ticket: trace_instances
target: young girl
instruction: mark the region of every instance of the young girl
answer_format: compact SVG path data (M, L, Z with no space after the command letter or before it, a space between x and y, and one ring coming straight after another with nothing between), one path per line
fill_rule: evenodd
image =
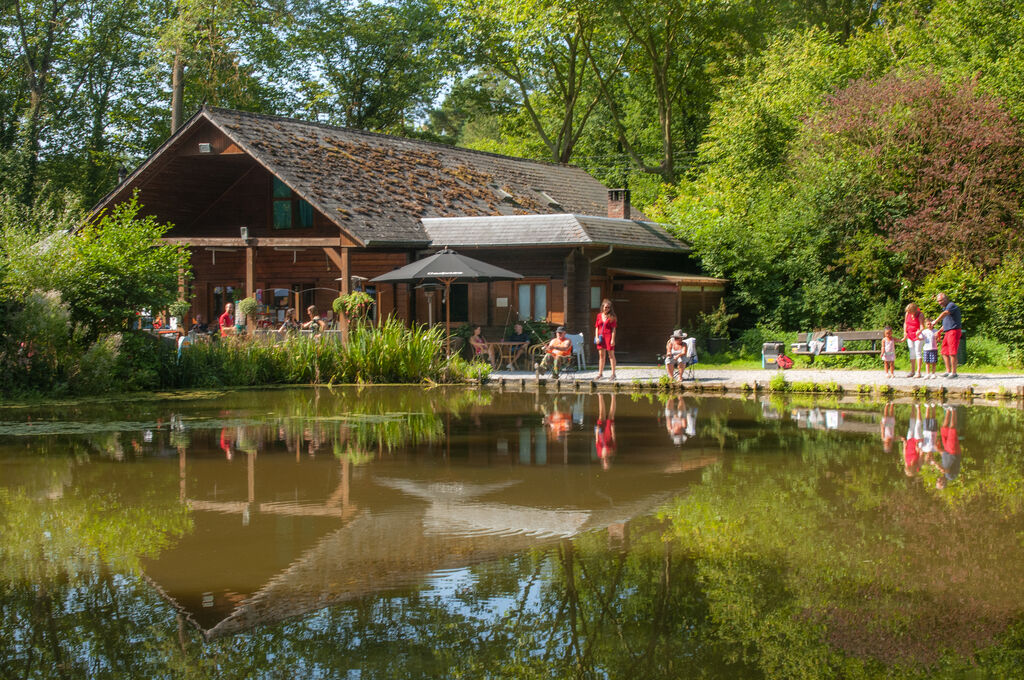
M606 354L609 359L611 372L610 378L614 380L616 376L615 339L617 324L617 319L610 300L604 298L595 322L595 344L598 350L599 356L597 380L602 378L606 359Z
M887 378L895 377L894 369L895 359L895 340L892 334L892 327L886 326L884 330L884 336L881 343L881 358L884 365Z
M937 345L938 334L934 329L933 320L925 320L925 329L920 332L923 343L923 362L925 366L925 375L926 379L934 379L936 376L937 354L938 356Z

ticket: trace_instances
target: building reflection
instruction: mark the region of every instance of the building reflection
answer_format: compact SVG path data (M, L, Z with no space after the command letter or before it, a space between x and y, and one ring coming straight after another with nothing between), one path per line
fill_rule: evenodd
M179 500L190 509L194 530L143 564L148 580L209 638L229 635L263 623L379 592L416 585L436 571L462 567L597 530L611 531L619 542L627 539L631 519L650 514L696 479L698 470L718 460L717 452L702 456L696 449L683 460L654 427L661 405L630 402L625 412L618 396L602 395L516 396L520 406L532 399L531 408L495 409L493 404L394 412L374 407L343 415L286 417L259 422L240 412L223 411L221 427L180 431L174 449L178 458ZM673 405L695 419L696 406ZM683 428L689 439L696 436L695 420ZM158 430L153 446L171 442Z

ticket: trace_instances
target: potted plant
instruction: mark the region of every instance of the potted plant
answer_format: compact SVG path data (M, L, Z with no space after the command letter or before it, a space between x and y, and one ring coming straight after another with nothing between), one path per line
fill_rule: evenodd
M186 326L185 322L186 316L192 305L184 299L177 299L168 306L168 312L172 318L177 319L177 323L180 328L184 328Z
M244 329L247 323L247 318L252 315L257 311L259 304L257 300L253 297L249 297L239 300L236 304L236 328L240 330Z
M332 306L336 314L343 315L352 322L359 322L365 320L374 301L374 297L363 291L355 291L340 296L333 301Z
M710 313L699 313L697 335L704 337L707 345L708 354L717 354L727 349L729 344L729 324L740 315L730 314L727 310L724 299L722 299L717 309Z

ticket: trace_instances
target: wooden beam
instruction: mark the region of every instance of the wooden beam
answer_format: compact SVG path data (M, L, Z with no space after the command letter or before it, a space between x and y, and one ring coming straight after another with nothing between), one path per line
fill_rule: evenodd
M255 277L255 248L252 246L246 246L246 285L247 297L252 297L255 293L255 285L254 281Z
M185 245L195 247L243 247L250 245L257 247L338 247L340 239L328 237L251 238L247 242L238 237L196 237L194 238L167 238L161 239L164 243Z

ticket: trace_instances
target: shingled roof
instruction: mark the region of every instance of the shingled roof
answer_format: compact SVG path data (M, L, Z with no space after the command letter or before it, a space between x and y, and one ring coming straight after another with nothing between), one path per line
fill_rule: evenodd
M556 245L613 245L625 247L674 252L685 252L690 249L688 245L674 238L659 224L652 222L572 214L501 216L449 218L428 218L423 220L424 227L434 245L465 247Z
M195 116L207 119L246 152L326 216L367 246L384 245L426 244L428 240L421 218L569 213L600 215L607 214L607 190L602 184L578 167L526 160L421 141L335 127L291 119L206 107Z

